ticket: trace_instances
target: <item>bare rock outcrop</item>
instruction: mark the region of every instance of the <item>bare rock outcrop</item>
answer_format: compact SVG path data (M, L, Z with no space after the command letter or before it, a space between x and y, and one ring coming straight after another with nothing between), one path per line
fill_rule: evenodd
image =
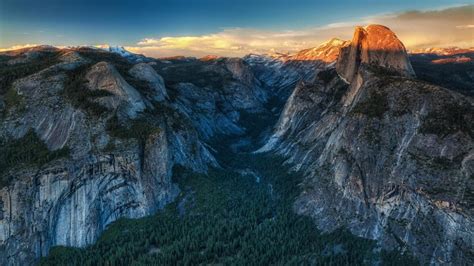
M387 27L380 25L370 25L366 27L356 27L354 35L350 45L341 49L341 53L337 61L337 70L340 76L349 82L353 81L361 65L368 65L385 68L389 71L395 72L403 76L411 77L415 75L404 46L394 33Z
M111 96L105 96L98 99L97 101L101 104L110 109L117 109L120 105L127 115L131 118L137 117L138 113L144 110L146 106L142 97L138 91L127 83L115 68L114 66L106 62L99 62L93 66L86 76L90 90L104 90L112 94Z
M306 178L302 185L304 189L294 204L295 211L313 218L321 230L331 231L342 227L359 236L378 240L384 248L408 251L415 254L422 264L449 264L454 265L474 263L472 252L474 245L474 184L473 180L474 174L474 103L472 99L445 89L413 79L412 71L403 46L387 28L380 26L370 26L366 28L357 28L352 44L342 51L336 69L329 69L320 74L315 82L302 83L295 89L287 102L273 135L260 152L275 152L286 157L288 163L305 173ZM390 71L379 71L383 68Z
M290 56L285 60L290 61L320 61L328 63L332 63L337 60L340 52L340 49L350 44L349 42L341 40L337 38L332 39L323 43L317 47L306 49L299 52L294 55Z
M65 156L41 165L31 164L14 165L1 171L0 200L0 265L31 265L36 263L38 258L47 254L51 246L58 245L81 247L94 243L107 225L122 217L135 218L153 214L175 198L180 191L171 179L173 166L178 164L198 172L206 172L208 166L217 166L216 160L199 138L199 134L186 117L180 116L182 110L172 109L170 102L160 102L160 110L154 109L156 116L145 116L145 98L140 92L130 85L111 63L99 62L85 58L75 51L67 50L58 54L59 62L36 73L20 78L12 83L12 93L18 102L14 105L9 105L0 118L0 138L6 143L20 139L28 132L33 132L50 152L62 149L69 151ZM80 81L89 86L77 86L68 90L106 90L110 95L85 98L91 101L95 100L111 109L99 114L89 113L86 107L74 105L71 98L77 95L66 92L70 71L74 71L84 66L85 79ZM120 122L114 117L124 114ZM149 91L155 91L150 84ZM15 147L24 150L28 147Z
M299 81L310 82L316 77L317 73L329 66L335 64L342 47L346 47L350 42L340 40L336 38L334 38L316 47L306 49L294 54L282 54L260 55L252 54L243 58L251 67L256 76L261 82L263 86L273 90L277 96L286 101Z
M168 97L166 89L163 78L158 74L156 72L148 63L139 63L132 67L129 72L132 76L142 81L146 81L152 90L151 95L152 99L156 101L162 101Z

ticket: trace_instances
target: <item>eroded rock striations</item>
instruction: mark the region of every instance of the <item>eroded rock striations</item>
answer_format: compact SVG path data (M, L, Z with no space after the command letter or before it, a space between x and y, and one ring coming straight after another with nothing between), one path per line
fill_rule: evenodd
M183 112L166 99L166 89L161 78L153 69L143 65L127 65L137 79L145 80L146 84L139 87L149 93L142 93L126 81L134 78L121 72L110 62L100 61L100 55L110 56L105 52L79 49L70 51L54 51L55 62L40 71L14 81L10 88L15 101L7 99L7 108L3 110L0 137L8 142L20 139L32 130L51 152L66 149L70 152L67 156L39 166L32 160L18 165L13 162L8 169L1 170L0 205L0 264L5 265L33 264L37 257L46 255L51 246L58 245L82 247L93 243L108 224L122 217L134 218L152 214L174 199L179 190L171 180L173 165L178 164L198 172L205 172L209 166L217 166L215 159ZM11 160L26 161L29 146L16 147L22 151ZM136 69L145 69L137 74Z
M204 60L178 57L158 60L127 53L120 49L105 50L85 47L59 49L51 47L38 47L5 54L0 64L12 78L0 77L1 84L7 86L0 88L0 144L14 142L22 145L5 150L14 156L6 159L6 169L0 169L0 265L33 264L38 257L46 255L52 245L82 247L92 244L110 223L122 217L135 218L152 214L162 208L177 196L179 189L172 181L173 167L177 165L199 172L206 172L209 167L220 167L214 157L217 152L208 143L225 135L238 136L248 131L241 123L241 114L266 114L270 94L255 75L251 66L240 58L208 58ZM35 143L39 148L44 143L48 160L26 155L28 148L21 143L26 136L39 138ZM16 67L20 69L19 74L7 72ZM58 158L55 152L63 155L66 150L68 155Z
M474 263L473 249L474 245L474 104L473 99L445 89L413 79L414 74L403 46L391 31L384 26L372 25L365 28L357 28L351 45L342 49L336 68L325 70L314 83L301 83L293 92L286 104L273 136L260 151L271 151L288 157L286 161L305 173L306 178L302 185L304 190L293 206L297 212L314 218L319 228L330 231L340 227L348 228L354 234L379 241L384 248L396 248L414 253L422 263L461 265Z

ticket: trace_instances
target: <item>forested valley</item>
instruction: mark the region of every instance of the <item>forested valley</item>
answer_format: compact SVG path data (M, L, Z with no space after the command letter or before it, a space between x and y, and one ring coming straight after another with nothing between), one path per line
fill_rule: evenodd
M399 249L389 252L380 249L374 241L357 237L343 229L330 233L324 233L319 231L309 217L300 216L294 213L292 206L295 198L303 188L299 185L303 177L300 173L291 171L281 158L263 154L241 153L236 154L229 150L220 150L226 154L221 160L221 168L210 170L208 174L198 174L182 168L174 168L174 182L178 183L181 193L177 200L155 215L140 219L121 219L111 224L95 244L83 249L57 246L52 249L49 256L41 259L40 265L181 265L214 264L252 265L285 264L299 265L304 264L329 265L362 265L382 263L386 265L417 265L416 259L401 254Z

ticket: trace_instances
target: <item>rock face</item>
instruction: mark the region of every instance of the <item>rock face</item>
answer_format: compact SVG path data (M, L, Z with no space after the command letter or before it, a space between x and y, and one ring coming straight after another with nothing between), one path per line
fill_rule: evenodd
M335 62L338 58L341 48L345 47L351 43L336 38L334 38L324 43L323 43L317 47L312 48L303 50L287 58L286 57L286 61L314 61L319 60L323 62L331 63Z
M50 246L59 245L83 247L94 242L109 223L121 217L140 217L151 214L155 210L162 207L176 196L178 191L177 187L169 182L163 182L157 171L152 177L141 173L140 160L136 151L127 153L115 154L88 157L81 160L56 162L52 165L48 165L36 173L26 170L15 174L18 180L13 186L0 190L0 197L4 203L2 220L0 222L0 238L4 248L1 261L3 265L21 262L31 264L36 257L47 254ZM149 188L153 188L154 194L146 193ZM161 175L166 176L166 172Z
M137 114L145 109L145 104L139 92L125 81L119 74L115 67L109 63L103 62L99 62L88 72L86 76L89 85L89 89L94 90L103 90L111 93L113 95L99 98L98 102L107 108L112 110L117 108L120 106L130 118L135 118Z
M393 40L394 34L379 26L370 26L364 29L358 27L352 44L341 53L337 68L321 72L314 83L301 83L287 101L273 136L260 151L282 154L288 158L287 162L305 173L304 191L294 204L295 212L313 217L320 229L331 231L341 227L347 228L356 235L377 240L386 248L397 248L411 251L425 264L472 264L474 260L472 252L474 245L474 200L473 196L474 186L474 102L471 98L411 78L412 72L402 45L398 40ZM369 47L388 40L390 49L384 51L382 46L373 53ZM396 71L379 71L379 67L388 68ZM351 46L358 42L361 46Z
M370 25L364 28L362 27L357 27L350 45L341 49L341 54L337 61L337 68L339 75L347 81L352 82L358 72L360 66L364 64L386 68L391 71L395 71L401 75L410 77L415 75L407 55L404 45L400 42L396 36L391 30L384 26L378 25Z
M219 134L233 134L238 135L243 133L245 130L238 125L239 114L233 107L229 105L223 97L210 89L202 89L191 83L180 83L175 87L180 96L177 104L182 111L189 117L193 117L192 122L199 131L201 135L204 139L209 139ZM225 107L225 109L219 110L219 106Z
M242 109L254 112L259 112L263 110L263 106L269 96L267 91L263 89L259 80L255 76L250 66L245 61L240 58L224 58L217 62L216 66L220 66L222 64L225 68L232 76L232 81L222 88L226 90L223 95L227 95L226 100L230 102L236 109Z
M156 72L149 64L145 63L139 63L132 67L129 71L131 75L140 80L147 82L152 89L153 89L152 94L152 99L157 101L161 101L165 100L168 96L166 90L163 78L159 75Z
M7 140L19 139L32 129L51 151L67 148L70 156L39 166L20 165L7 170L1 178L11 180L9 184L0 186L0 265L33 264L38 257L46 255L51 246L56 245L83 247L94 242L107 225L121 217L136 218L152 214L174 199L179 190L171 180L173 166L177 164L198 172L205 172L209 166L217 166L215 159L201 139L198 130L192 126L182 110L177 109L176 105L161 97L162 90L157 91L157 85L163 85L158 75L142 65L138 66L129 65L130 72L140 68L146 69L136 76L147 81L147 94L160 97L161 102L149 103L147 97L130 85L112 63L97 62L80 55L81 51L61 51L59 62L38 72L15 81L12 85L12 89L19 99L16 105L10 105L1 118L0 137ZM106 112L94 115L86 108L72 104L70 92L66 92L66 84L70 83L69 71L74 71L85 66L84 78L75 89L89 91L106 90L107 96L91 96L83 101L95 102L107 107Z
M174 98L176 107L188 116L191 122L205 140L209 140L221 134L228 135L242 135L246 129L239 124L242 112L255 114L267 112L266 104L271 95L255 75L250 65L246 61L239 58L222 58L210 57L205 60L189 59L171 59L159 62L155 67L158 73L168 82L170 98Z
M346 46L350 43L337 39L332 39L324 43L317 47L304 50L292 55L283 54L267 55L249 55L243 58L252 68L256 76L263 84L267 88L279 97L281 100L286 101L299 81L311 82L319 71L336 62L341 48Z

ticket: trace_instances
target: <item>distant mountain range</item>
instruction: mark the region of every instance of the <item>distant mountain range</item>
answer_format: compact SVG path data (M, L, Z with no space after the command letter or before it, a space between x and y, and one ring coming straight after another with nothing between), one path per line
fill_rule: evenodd
M459 54L470 53L474 52L474 47L468 48L450 47L446 47L448 48L433 48L417 49L409 52L412 54L435 54L439 56L451 56Z

